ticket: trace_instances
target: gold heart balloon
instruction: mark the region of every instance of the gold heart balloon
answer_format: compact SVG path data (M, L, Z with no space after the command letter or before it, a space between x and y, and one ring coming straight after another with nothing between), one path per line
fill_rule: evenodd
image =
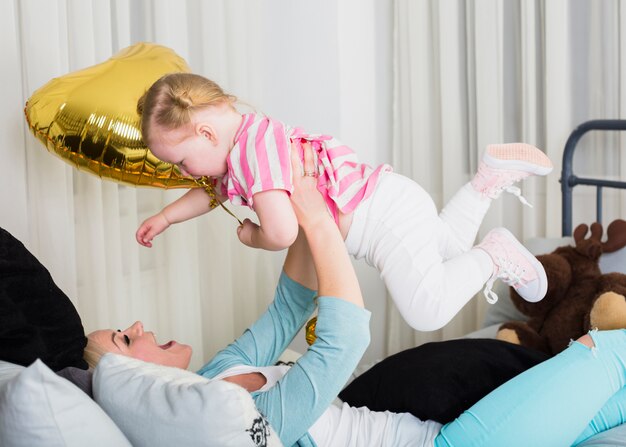
M153 186L165 188L199 187L192 178L182 176L177 167L159 160L148 149L142 141L140 129L140 117L136 111L137 101L153 82L165 74L172 72L188 72L189 68L184 59L168 48L150 43L138 43L122 50L103 63L53 79L33 93L26 104L25 113L30 129L49 151L81 170L90 172L101 177L136 186Z
M150 43L138 43L124 49L103 63L53 79L33 93L27 102L25 109L26 119L31 130L49 151L77 168L105 178L136 186L152 186L166 188L204 188L211 198L210 208L219 205L242 224L239 219L220 202L215 193L211 180L205 177L198 179L182 176L177 166L163 162L152 154L142 140L140 128L140 117L136 110L137 101L156 80L168 73L190 71L186 61L169 48Z

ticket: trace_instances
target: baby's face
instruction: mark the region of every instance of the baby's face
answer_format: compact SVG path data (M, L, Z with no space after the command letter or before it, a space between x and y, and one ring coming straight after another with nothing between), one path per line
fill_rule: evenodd
M182 175L195 177L224 175L227 171L227 159L229 148L223 147L212 140L209 135L190 125L172 130L160 130L155 133L150 149L156 157L164 161L178 166Z

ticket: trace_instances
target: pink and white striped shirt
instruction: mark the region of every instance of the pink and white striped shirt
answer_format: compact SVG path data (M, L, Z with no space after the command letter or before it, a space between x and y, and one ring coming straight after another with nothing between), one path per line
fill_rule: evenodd
M218 181L223 195L228 197L233 204L246 205L252 208L254 204L253 197L258 192L277 189L281 189L291 193L293 190L290 154L292 140L297 144L301 161L303 157L302 142L309 141L315 153L318 172L318 190L324 195L327 206L338 223L338 210L347 213L353 212L360 202L371 195L377 183L380 173L393 170L390 165L383 164L374 169L368 165L359 162L354 151L334 138L326 135L307 134L302 129L290 127L279 121L262 115L244 114L241 125L235 137L235 144L231 150L227 160L228 172Z

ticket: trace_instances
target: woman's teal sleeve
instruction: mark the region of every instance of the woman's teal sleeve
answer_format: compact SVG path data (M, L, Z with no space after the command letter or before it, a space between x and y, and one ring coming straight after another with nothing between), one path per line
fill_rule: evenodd
M199 370L198 374L211 378L231 367L237 365L267 366L274 365L279 357L287 347L315 309L315 299L316 292L301 285L290 278L283 272L280 277L275 294L274 300L262 316L236 340L220 352L208 363Z
M285 446L292 446L306 434L311 426L331 404L348 380L361 358L370 341L369 324L370 312L346 301L330 297L319 297L318 302L319 308L316 329L316 341L275 386L265 392L257 392L252 394L258 409L265 415Z

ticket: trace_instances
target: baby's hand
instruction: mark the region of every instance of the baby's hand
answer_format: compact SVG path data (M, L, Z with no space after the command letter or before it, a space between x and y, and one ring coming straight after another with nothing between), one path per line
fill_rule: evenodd
M259 230L260 227L249 219L245 218L243 224L237 228L237 234L241 242L247 246L254 248L258 248L252 242L253 233Z
M136 239L139 244L149 248L153 246L151 242L153 238L167 229L170 225L164 214L161 212L143 221L136 233Z

